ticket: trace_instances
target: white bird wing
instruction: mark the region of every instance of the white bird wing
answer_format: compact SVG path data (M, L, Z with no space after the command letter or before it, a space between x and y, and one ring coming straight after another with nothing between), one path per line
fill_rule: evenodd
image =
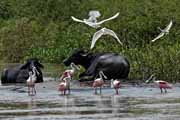
M169 31L172 26L173 22L172 24L172 20L171 20L167 27L163 30L168 31Z
M84 21L76 18L73 16L70 17L74 20L74 21L84 23Z
M165 33L163 32L161 32L157 37L152 40L152 42L154 42L158 39L164 36Z
M113 16L107 19L103 20L99 22L97 22L97 24L101 24L105 22L116 18L117 16L118 18L119 13L120 12L117 13Z
M115 32L109 29L105 28L104 30L105 34L107 34L113 36L115 39L116 37L116 39L119 43L119 44L123 45L119 38L118 37Z
M93 49L97 40L104 34L103 30L102 29L94 33L92 40L90 49Z

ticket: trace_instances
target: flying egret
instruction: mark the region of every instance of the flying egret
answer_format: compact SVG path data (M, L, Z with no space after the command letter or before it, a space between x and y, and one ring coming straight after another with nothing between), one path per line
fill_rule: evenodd
M119 12L117 13L113 16L107 19L105 19L101 21L97 22L97 19L95 19L101 16L99 15L101 15L99 11L90 11L89 13L89 17L90 18L81 20L73 16L71 16L72 19L77 22L84 23L90 26L91 27L95 28L99 28L101 24L107 21L117 18L119 14Z
M165 35L167 35L169 32L170 28L171 28L173 23L172 20L171 20L167 27L165 29L161 29L159 26L158 28L161 32L157 37L152 40L152 42L154 42L159 39Z
M116 37L116 39L119 43L119 44L123 45L121 41L120 41L118 37L115 33L115 32L111 30L106 28L103 28L101 29L95 33L94 34L92 40L90 49L93 49L95 45L95 44L99 38L103 35L110 35L114 37L115 39Z

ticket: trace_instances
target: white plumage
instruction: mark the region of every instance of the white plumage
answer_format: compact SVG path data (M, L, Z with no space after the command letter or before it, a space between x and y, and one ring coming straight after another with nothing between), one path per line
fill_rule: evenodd
M103 28L101 29L95 33L94 34L92 40L90 49L93 49L95 45L95 44L99 38L103 35L110 35L114 37L119 43L119 44L123 45L121 41L119 39L115 32L111 30L106 28Z
M159 28L161 32L157 37L152 40L152 42L154 42L159 39L165 35L167 35L169 32L170 28L171 28L173 23L172 20L171 20L167 27L165 29L161 29L159 26Z
M113 16L107 19L105 19L99 22L98 23L96 18L100 17L100 15L101 15L99 11L90 11L89 13L89 17L90 18L81 20L77 18L76 18L73 16L70 17L74 20L74 21L84 23L90 26L91 27L95 28L99 28L101 24L105 22L116 18L117 16L118 18L119 12L117 13Z
M28 95L35 95L36 94L35 83L37 79L37 75L35 74L39 74L39 73L35 67L34 68L33 66L32 71L29 72L29 77L26 82L26 83L28 87Z

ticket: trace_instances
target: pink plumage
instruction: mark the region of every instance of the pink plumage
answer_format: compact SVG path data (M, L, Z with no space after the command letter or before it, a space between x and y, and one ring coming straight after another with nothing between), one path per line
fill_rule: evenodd
M119 89L120 87L120 81L116 80L114 80L113 83L113 85L115 89Z
M94 89L96 87L102 87L104 83L104 81L100 78L98 78L94 80L93 85Z
M155 82L159 87L160 89L164 88L162 89L172 89L172 85L165 81L161 81L163 80L159 81L155 81Z
M100 88L100 92L101 94L101 89L103 87L104 83L104 79L103 78L107 79L108 78L104 75L103 71L99 71L99 78L96 78L93 83L93 85L92 85L95 91L95 94L97 94L97 87L99 87Z
M152 81L160 88L161 92L162 94L163 92L163 88L166 94L167 92L166 88L167 89L172 89L172 85L166 81L160 80L156 80L156 77L153 75L151 75L146 81L146 83L150 83L148 82Z
M120 81L116 80L112 80L112 83L114 90L115 88L116 94L119 94L118 90L120 87Z
M60 83L58 87L58 90L62 92L61 93L65 95L66 93L66 91L68 91L70 95L70 86L69 79L71 79L67 77L63 79Z
M59 91L64 92L67 88L67 86L65 82L64 81L60 83L59 86Z

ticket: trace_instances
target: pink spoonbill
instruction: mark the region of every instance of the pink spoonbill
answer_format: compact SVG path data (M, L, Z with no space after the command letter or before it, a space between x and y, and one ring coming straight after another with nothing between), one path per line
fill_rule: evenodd
M153 75L152 74L148 80L146 80L146 83L149 83L151 81L155 83L155 85L156 85L160 88L161 92L162 94L163 92L163 88L164 90L164 92L167 93L167 89L172 89L172 85L166 81L162 80L156 80L156 77Z
M68 91L70 95L70 79L72 78L66 77L62 79L59 85L59 86L58 90L61 91L61 94L66 95L66 91Z
M120 81L116 79L115 80L111 79L111 82L112 86L115 90L117 95L119 94L119 91L118 91L120 87Z
M93 85L92 85L95 91L95 94L97 94L97 87L99 87L100 89L100 95L101 93L101 89L103 87L104 83L104 77L106 79L108 78L104 75L103 71L100 71L99 74L99 78L96 78L93 83Z

